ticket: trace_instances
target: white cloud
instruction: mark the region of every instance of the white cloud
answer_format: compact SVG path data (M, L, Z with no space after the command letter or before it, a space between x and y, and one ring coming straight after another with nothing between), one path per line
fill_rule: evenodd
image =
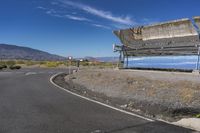
M110 29L112 29L110 27L98 24L93 24L91 25L99 28Z
M90 25L93 26L106 29L114 29L112 28L119 29L125 29L135 26L143 24L151 24L157 21L153 20L155 19L144 18L139 21L137 21L133 20L130 16L123 16L115 15L111 12L103 10L98 9L94 7L84 4L75 2L68 0L55 0L50 4L53 6L59 6L63 8L59 8L49 9L42 6L38 6L37 8L43 10L45 10L46 14L56 17L65 18L78 21L84 21L91 22ZM97 17L105 19L110 21L110 22L106 24L110 26L109 27L95 20L83 16L85 13L85 15L88 14L93 15ZM82 11L82 13L80 13L78 12ZM81 16L78 14L82 14ZM65 9L70 9L68 10Z
M57 14L49 14L52 16L60 18L64 18L64 16Z
M130 16L118 16L114 15L110 12L101 10L95 8L84 4L72 2L73 1L63 0L58 0L62 3L66 5L70 6L74 8L76 8L80 10L85 11L85 12L102 18L118 23L128 25L134 25L135 23L131 18Z
M47 10L46 13L46 14L53 15L51 14L56 14L57 12L53 9L49 9L51 10Z
M54 1L55 2L51 2L52 5L58 5L58 3Z
M89 22L92 21L84 17L80 17L72 15L63 15L69 19L79 21L87 21Z
M84 17L81 17L73 15L68 15L70 14L64 15L58 13L60 12L53 10L55 9L50 9L52 10L48 10L47 9L46 14L56 17L62 18L66 18L77 21L86 21L91 22L91 20Z
M46 10L47 8L40 6L37 7L37 8L42 10Z

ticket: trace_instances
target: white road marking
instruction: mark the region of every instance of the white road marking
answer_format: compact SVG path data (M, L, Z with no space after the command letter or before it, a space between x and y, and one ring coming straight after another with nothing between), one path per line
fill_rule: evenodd
M92 133L103 133L103 131L99 130L95 130L95 131L90 132Z
M38 73L35 72L29 72L25 73L26 76L30 75L34 75Z
M68 90L63 88L64 87L59 86L53 82L53 79L58 75L62 73L59 73L54 75L50 78L50 82L55 86L62 90L67 92L73 95L89 101L95 103L96 103L109 108L123 113L133 116L143 119L149 121L153 122L155 120L153 120L149 118L144 117L137 114L135 114L131 112L130 112L120 109L117 108L106 104L100 102L86 97L80 95L72 92Z

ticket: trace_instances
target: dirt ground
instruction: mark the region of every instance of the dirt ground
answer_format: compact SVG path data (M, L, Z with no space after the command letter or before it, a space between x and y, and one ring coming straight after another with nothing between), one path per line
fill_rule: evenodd
M99 97L104 96L110 99L117 99L123 101L116 103L122 108L143 113L152 117L162 118L166 119L188 117L194 116L200 113L200 76L189 73L171 72L148 71L140 70L114 70L108 69L104 70L100 69L86 70L84 69L70 76L66 76L64 81L68 82L70 79L70 83L78 84L86 89L84 93L88 91L95 93L95 97L98 97L99 93Z

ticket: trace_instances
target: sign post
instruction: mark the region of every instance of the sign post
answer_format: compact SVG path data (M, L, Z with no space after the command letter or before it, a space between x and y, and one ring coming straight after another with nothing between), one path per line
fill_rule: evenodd
M71 74L71 70L72 60L73 59L72 56L69 56L68 59L70 64L69 65L69 76Z

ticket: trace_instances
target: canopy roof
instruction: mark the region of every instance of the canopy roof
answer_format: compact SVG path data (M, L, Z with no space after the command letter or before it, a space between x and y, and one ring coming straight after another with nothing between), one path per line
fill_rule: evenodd
M123 44L123 49L125 52L127 56L146 56L167 55L193 55L197 54L199 45L200 44L199 39L198 27L199 29L200 27L200 17L194 17L193 22L190 20L186 18L172 21L154 24L152 25L135 27L127 29L123 29L118 31L114 31L114 34L120 39L122 44Z

